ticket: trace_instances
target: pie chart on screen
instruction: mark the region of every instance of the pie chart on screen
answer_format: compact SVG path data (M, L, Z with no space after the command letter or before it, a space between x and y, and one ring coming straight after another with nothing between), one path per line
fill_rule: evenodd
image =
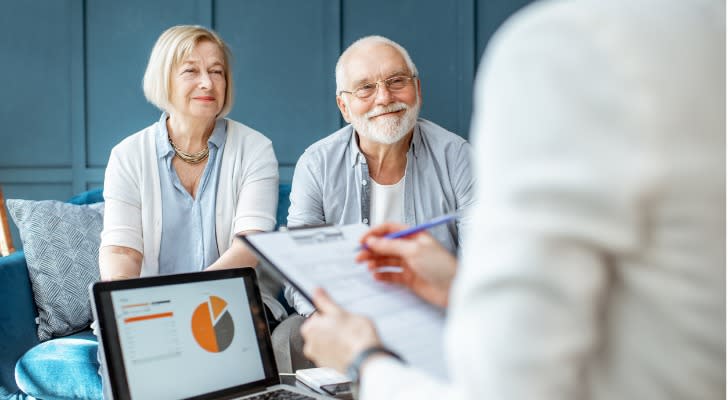
M225 350L229 347L233 340L234 334L234 326L232 317L227 309L227 302L221 298L216 296L209 296L208 300L198 305L193 313L191 321L191 325L193 336L200 347L209 352L217 353Z

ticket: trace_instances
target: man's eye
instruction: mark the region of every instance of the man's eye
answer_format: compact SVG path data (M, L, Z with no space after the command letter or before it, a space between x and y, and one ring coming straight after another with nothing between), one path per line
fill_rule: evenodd
M369 83L371 84L367 84L360 87L359 90L363 90L367 91L369 90L373 90L376 86L375 84Z

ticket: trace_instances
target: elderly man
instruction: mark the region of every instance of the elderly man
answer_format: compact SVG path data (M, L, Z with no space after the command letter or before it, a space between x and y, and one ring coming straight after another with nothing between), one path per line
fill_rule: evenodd
M337 103L343 117L350 124L310 146L299 159L294 172L288 221L290 227L320 224L380 223L390 221L414 225L447 213L461 212L474 202L469 142L428 120L418 119L422 98L421 86L416 67L406 50L398 44L382 36L370 36L358 40L343 52L336 65ZM453 253L458 251L462 221L432 229L431 233L442 245ZM285 341L292 335L292 353L296 353L300 343L295 343L302 318L288 318L274 334L274 342ZM286 288L286 297L301 315L309 315L314 308L291 288ZM295 361L296 354L290 354L295 359L279 359L279 367L285 371L288 364L294 364L292 368L306 366Z

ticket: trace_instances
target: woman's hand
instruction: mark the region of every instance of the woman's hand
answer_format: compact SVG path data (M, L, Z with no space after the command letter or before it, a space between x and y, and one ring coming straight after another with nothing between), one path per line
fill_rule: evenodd
M245 267L255 267L258 263L256 256L252 253L246 244L241 239L234 238L230 247L213 263L204 270L207 271ZM260 232L255 230L246 231L240 232L237 234L242 235Z
M376 280L404 285L426 301L443 308L447 306L450 288L456 271L457 260L428 233L422 232L402 238L392 240L383 238L387 234L405 229L406 225L391 223L386 223L374 227L362 237L361 242L365 247L356 257L357 262L367 262L369 269ZM401 267L401 272L382 270L382 267Z
M382 344L372 321L362 316L349 313L337 305L323 289L317 289L314 294L313 300L317 310L312 316L305 321L301 328L301 334L304 339L303 354L314 362L317 366L334 368L343 373L356 356L362 351L370 347Z

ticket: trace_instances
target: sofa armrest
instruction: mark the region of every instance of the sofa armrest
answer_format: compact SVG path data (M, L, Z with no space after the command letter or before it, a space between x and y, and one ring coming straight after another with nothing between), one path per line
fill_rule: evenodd
M39 343L37 336L35 320L37 313L33 298L25 257L21 250L8 256L0 257L0 394L14 393L18 389L15 383L14 370L17 360L28 350Z

